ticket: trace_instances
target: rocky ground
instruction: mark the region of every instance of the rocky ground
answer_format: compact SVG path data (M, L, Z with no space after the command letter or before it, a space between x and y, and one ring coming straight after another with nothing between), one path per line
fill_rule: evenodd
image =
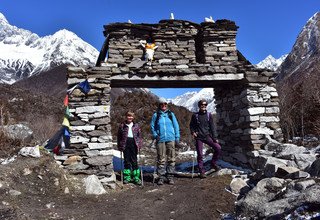
M236 197L224 189L230 184L231 179L231 175L213 176L204 179L181 177L177 177L175 186L165 185L161 186L153 185L152 180L152 174L144 173L144 187L139 187L131 184L122 186L118 180L118 187L114 190L109 189L107 194L96 196L86 195L83 183L83 176L76 176L70 175L56 164L51 155L41 151L41 158L32 158L19 156L9 163L0 165L0 194L2 195L0 201L0 219L200 219L220 219L222 213L230 213L234 212L234 204Z

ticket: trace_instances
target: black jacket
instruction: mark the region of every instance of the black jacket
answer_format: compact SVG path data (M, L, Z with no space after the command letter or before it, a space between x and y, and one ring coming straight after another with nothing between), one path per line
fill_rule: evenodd
M218 138L217 137L217 135L213 121L213 119L210 112L205 111L207 112L198 112L193 114L190 123L190 130L192 135L195 131L197 134L196 140L197 139L204 140L208 136L209 136L214 139Z

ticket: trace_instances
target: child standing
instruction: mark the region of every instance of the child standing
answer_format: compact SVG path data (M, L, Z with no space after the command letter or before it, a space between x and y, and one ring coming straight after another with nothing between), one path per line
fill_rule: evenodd
M141 148L143 144L141 134L141 130L138 124L134 122L134 112L128 111L125 116L126 120L120 124L118 131L117 140L118 148L124 155L124 168L123 172L124 178L123 183L126 184L132 182L138 185L141 185L140 170L138 166L137 157L138 152Z

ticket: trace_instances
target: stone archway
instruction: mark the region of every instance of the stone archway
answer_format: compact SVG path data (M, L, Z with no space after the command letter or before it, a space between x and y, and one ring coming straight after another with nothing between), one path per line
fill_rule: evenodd
M232 163L250 166L250 152L263 147L266 142L266 135L270 135L274 139L282 141L282 134L279 124L278 94L275 88L274 72L256 68L248 62L236 48L235 39L238 28L233 21L219 20L215 23L206 23L196 24L188 21L176 20L163 20L156 24L140 24L116 23L105 26L104 34L106 38L100 53L96 67L90 68L68 67L68 83L70 87L86 79L91 83L92 88L89 94L85 95L76 89L69 98L70 112L74 115L70 120L72 128L71 147L68 151L70 155L74 154L81 155L86 162L91 168L84 166L84 170L80 168L73 172L112 174L112 143L110 119L110 93L111 87L155 87L159 88L198 87L207 87L214 88L217 108L217 127L223 150L223 159ZM138 42L150 37L158 47L154 55L154 60L151 65L135 65L142 62L143 49Z

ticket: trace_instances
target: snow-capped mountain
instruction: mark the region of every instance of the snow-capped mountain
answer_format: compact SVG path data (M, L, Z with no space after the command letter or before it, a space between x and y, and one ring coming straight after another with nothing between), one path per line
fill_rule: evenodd
M264 68L269 69L275 71L277 70L280 65L281 65L288 55L289 54L284 54L286 55L283 55L279 58L277 59L275 58L271 55L269 55L263 60L257 64L255 65L259 68Z
M309 19L298 36L296 41L291 51L288 56L282 64L278 70L279 74L277 78L279 80L287 78L293 76L298 80L300 76L305 76L308 74L319 74L320 68L320 16L320 12L317 12Z
M28 77L50 69L63 64L80 65L94 65L97 59L99 52L92 46L81 39L74 33L64 29L58 31L52 35L40 37L36 34L9 24L4 15L0 13L0 83L7 83L11 84L20 79Z
M205 88L197 92L188 92L182 95L178 96L173 99L169 99L168 101L176 105L181 106L182 106L193 112L197 112L198 110L198 101L202 99L203 99L207 100L208 104L208 108L207 106L208 111L213 112L215 112L214 96L214 92L212 88Z

